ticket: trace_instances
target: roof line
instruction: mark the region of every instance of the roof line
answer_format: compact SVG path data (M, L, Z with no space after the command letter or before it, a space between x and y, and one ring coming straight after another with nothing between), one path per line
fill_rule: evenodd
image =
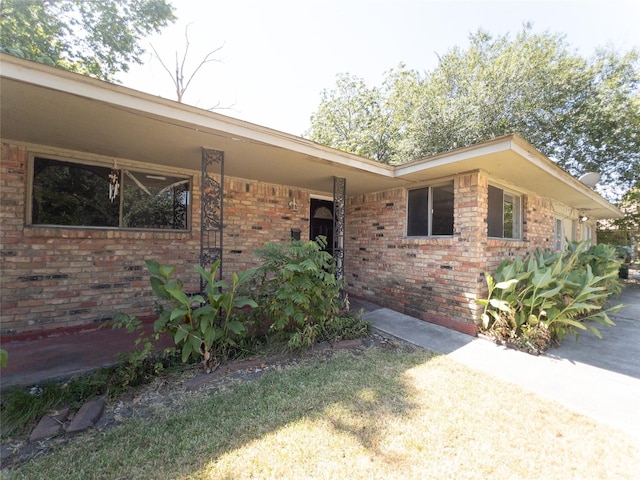
M513 134L511 137L513 151L526 158L533 164L547 173L561 180L573 189L590 198L604 208L616 213L622 217L625 214L617 207L603 197L557 165L546 156L539 151L532 145L519 135Z
M0 54L1 76L7 78L119 106L128 110L134 110L180 121L189 124L194 128L203 127L223 132L231 139L238 137L279 147L366 171L391 178L394 170L392 166L319 144L304 138L238 119L139 91L72 72L4 54Z
M165 120L171 120L188 128L207 130L230 139L250 141L288 150L346 167L382 176L391 179L401 180L410 174L484 155L510 150L594 201L607 210L622 217L622 211L559 167L520 136L516 134L511 134L399 165L392 166L319 144L310 140L280 131L135 90L127 87L110 83L83 75L5 54L0 54L1 77L89 99L129 111Z

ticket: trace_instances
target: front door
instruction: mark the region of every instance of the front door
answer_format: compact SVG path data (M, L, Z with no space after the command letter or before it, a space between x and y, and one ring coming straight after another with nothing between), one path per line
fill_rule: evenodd
M327 241L326 251L333 255L334 238L333 234L334 228L333 210L334 212L333 201L311 198L310 205L310 239L314 240L319 236L325 236Z

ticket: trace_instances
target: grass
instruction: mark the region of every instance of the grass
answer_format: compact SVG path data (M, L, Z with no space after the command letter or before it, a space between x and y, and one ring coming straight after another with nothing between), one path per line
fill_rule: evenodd
M529 393L523 389L472 370L443 357L422 351L372 348L361 354L342 352L326 361L316 360L266 374L254 382L237 385L215 394L204 392L189 397L178 411L161 411L150 421L135 419L112 431L78 437L49 455L6 474L9 479L30 478L103 479L124 478L148 479L337 478L368 479L376 478L459 479L637 478L640 467L640 446L633 438Z
M65 405L69 406L73 409L77 408L88 399L106 394L112 401L132 387L151 382L162 371L173 369L181 364L179 352L161 356L138 350L127 354L122 354L122 363L92 372L75 376L63 383L56 381L46 382L34 389L18 387L6 389L1 392L0 414L2 421L0 425L0 439L5 440L25 435L33 429L42 416ZM322 329L319 341L334 342L345 339L365 338L370 333L371 323L363 320L361 312L336 317ZM230 360L238 360L251 356L266 356L290 351L286 340L268 339L264 336L250 335L242 339L239 346L230 352ZM136 335L132 335L132 345L136 339Z

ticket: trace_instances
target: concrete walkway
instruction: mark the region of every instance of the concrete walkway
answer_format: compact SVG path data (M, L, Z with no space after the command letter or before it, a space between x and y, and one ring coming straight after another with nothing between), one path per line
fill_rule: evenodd
M627 287L620 298L615 299L616 303L622 303L626 306L611 317L618 326L599 328L604 338L600 340L589 332L584 332L576 343L573 337L566 338L562 346L548 351L546 355L535 356L496 345L490 341L476 338L410 317L388 309L367 305L369 311L364 316L380 331L432 351L446 355L456 361L505 381L519 385L544 398L555 401L574 411L590 417L597 421L628 433L640 441L640 288Z

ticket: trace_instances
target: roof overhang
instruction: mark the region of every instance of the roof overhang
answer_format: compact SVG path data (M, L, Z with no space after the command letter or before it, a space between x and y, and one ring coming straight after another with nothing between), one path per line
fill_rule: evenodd
M202 146L224 151L226 175L329 193L333 191L333 176L346 178L350 195L398 187L402 182L393 178L392 167L318 144L308 140L264 127L55 68L1 54L1 134L3 139L155 164L201 171Z
M395 177L414 183L424 182L430 179L450 176L461 173L480 170L485 172L495 181L515 186L526 191L558 201L579 211L583 214L593 219L618 218L625 216L622 212L596 192L576 179L558 166L518 135L512 134L478 144L405 164L396 168Z
M3 140L50 147L197 171L201 168L201 147L225 151L225 175L306 189L331 194L334 176L346 178L348 195L352 196L406 186L467 171L483 170L493 177L556 200L584 212L592 218L618 218L623 213L596 193L565 172L516 134L394 167L336 150L299 137L127 88L0 53L1 97L0 133Z

